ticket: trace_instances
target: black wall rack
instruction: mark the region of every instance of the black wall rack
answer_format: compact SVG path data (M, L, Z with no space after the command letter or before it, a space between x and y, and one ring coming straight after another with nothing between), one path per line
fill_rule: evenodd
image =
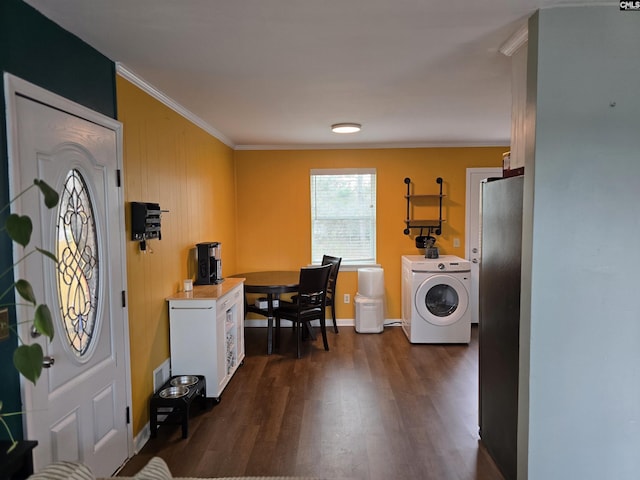
M425 229L429 235L434 234L441 235L442 231L442 224L444 220L442 218L443 184L443 180L440 176L435 180L439 187L439 194L411 194L411 179L407 176L403 181L407 186L407 192L405 196L407 204L406 209L405 225L404 234L409 235L412 229L420 229L422 233ZM438 219L415 219L411 218L411 203L420 203L422 204L437 201L438 211Z

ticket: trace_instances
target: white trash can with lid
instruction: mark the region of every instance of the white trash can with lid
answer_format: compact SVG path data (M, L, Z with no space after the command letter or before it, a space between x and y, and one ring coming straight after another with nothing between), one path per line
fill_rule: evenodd
M376 267L372 268L364 268L358 269L358 292L355 297L355 328L358 333L379 333L383 331L384 327L385 308L384 307L384 273L382 268Z
M379 333L383 331L384 327L384 297L370 298L372 297L366 297L356 294L355 299L355 306L356 310L355 321L355 328L358 333Z

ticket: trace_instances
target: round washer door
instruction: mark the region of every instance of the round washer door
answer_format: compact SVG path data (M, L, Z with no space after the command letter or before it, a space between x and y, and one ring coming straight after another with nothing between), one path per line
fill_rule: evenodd
M458 321L465 313L468 307L469 300L467 291L462 283L454 277L447 275L436 275L426 279L416 290L415 303L417 311L423 319L435 325L444 326L450 325Z

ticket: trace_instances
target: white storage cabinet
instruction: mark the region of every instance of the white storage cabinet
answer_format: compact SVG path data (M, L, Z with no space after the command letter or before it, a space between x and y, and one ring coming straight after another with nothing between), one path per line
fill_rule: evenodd
M222 392L245 357L244 340L244 310L243 283L241 279L230 278L218 285L195 286L193 292L181 293L167 299L169 303L171 370L171 375L205 375L207 396L219 402Z

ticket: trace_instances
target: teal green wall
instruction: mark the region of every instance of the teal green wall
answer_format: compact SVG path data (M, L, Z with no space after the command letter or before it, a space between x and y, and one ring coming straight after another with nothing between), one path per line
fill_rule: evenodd
M0 0L0 69L58 94L110 117L116 118L115 75L115 64L91 47L43 16L20 0ZM12 364L12 354L18 340L13 335L9 340L0 342L0 401L4 403L3 412L21 410L19 378ZM8 203L8 164L4 91L0 98L0 206ZM0 273L10 269L12 264L11 253L12 246L5 234L0 233ZM20 416L10 419L12 432L22 438L21 420ZM8 276L0 277L0 292L5 291L14 280ZM7 439L6 433L0 427L0 439ZM0 216L0 224L4 225L5 211ZM11 299L3 298L0 303L12 303ZM15 316L11 311L11 321L15 323Z

